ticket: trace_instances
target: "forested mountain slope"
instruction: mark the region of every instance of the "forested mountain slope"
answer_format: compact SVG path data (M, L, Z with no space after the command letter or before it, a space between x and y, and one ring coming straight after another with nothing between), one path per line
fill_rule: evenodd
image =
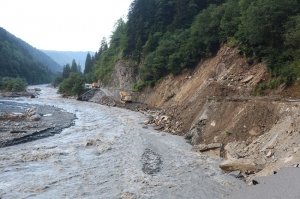
M33 84L50 83L54 75L54 71L58 71L61 70L61 66L59 65L46 55L38 50L37 50L25 42L11 34L4 29L0 28L0 77L17 77L24 78L29 84Z
M178 74L187 69L195 67L202 59L214 55L223 43L227 43L231 47L238 47L237 53L245 57L249 65L256 61L265 63L272 77L267 86L276 87L283 83L289 84L297 80L300 76L299 68L300 58L299 54L300 34L300 4L299 0L191 0L134 0L129 9L128 18L126 22L121 19L117 22L107 49L103 44L96 54L92 71L102 83L107 84L117 62L121 60L133 60L131 66L137 70L140 81L135 89L140 89L148 85L153 86L159 80L170 73Z
M18 41L20 45L26 49L27 49L28 53L35 59L41 63L45 66L50 70L56 72L62 72L62 65L61 65L48 55L42 51L33 47L29 44L18 38L12 35L12 37L13 37Z
M82 51L63 51L45 50L40 50L42 51L58 63L62 66L68 63L71 64L73 59L79 64L83 67L84 70L84 65L88 52ZM89 53L92 55L94 55L93 51Z

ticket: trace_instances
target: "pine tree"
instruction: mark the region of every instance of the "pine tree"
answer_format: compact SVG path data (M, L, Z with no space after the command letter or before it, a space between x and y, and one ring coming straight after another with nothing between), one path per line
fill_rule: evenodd
M71 72L79 72L76 70L78 70L76 61L73 59L72 62L71 68Z
M65 79L69 77L71 70L71 68L69 64L67 64L63 66L63 74L62 75L63 79Z
M86 57L85 65L84 74L86 74L92 71L92 61L90 53L88 53Z

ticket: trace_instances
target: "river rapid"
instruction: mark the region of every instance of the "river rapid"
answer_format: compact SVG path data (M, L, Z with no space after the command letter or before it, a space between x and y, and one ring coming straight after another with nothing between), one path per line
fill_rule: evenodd
M63 130L60 134L26 143L8 147L0 148L0 199L23 198L85 198L90 199L97 198L190 198L221 198L231 193L233 189L243 187L243 182L225 174L218 167L221 160L213 157L191 151L192 146L182 137L159 132L142 124L146 117L142 114L124 109L104 106L95 103L83 102L72 99L65 99L56 94L56 89L41 85L42 91L38 98L17 100L22 103L45 105L53 105L76 115L75 125Z

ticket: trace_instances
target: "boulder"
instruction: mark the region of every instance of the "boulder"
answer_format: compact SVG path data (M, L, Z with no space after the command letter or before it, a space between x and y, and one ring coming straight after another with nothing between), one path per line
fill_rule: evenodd
M271 150L266 154L267 159L268 158L270 158L273 154Z
M261 134L262 132L260 127L256 125L253 125L252 129L249 131L249 134L253 136L257 136Z
M38 114L32 115L29 119L32 121L37 121L41 120L42 116L41 115L37 113Z
M143 124L147 125L148 123L149 125L149 120L145 120L144 122L143 120Z
M32 107L26 110L25 113L28 117L30 117L36 114L37 107L33 106Z
M250 82L253 78L255 76L251 75L245 78L240 82L245 83L246 83Z
M230 172L238 170L245 172L248 171L256 171L257 169L255 164L254 163L251 159L226 159L228 160L224 160L219 166L221 169L227 172Z

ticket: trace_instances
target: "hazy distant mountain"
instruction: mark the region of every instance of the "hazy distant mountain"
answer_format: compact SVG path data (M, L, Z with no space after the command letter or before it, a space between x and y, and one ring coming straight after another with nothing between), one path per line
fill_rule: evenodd
M26 79L29 84L34 84L47 83L51 82L53 77L57 74L54 73L57 71L62 71L62 67L52 59L44 53L38 50L30 45L24 41L18 38L4 29L0 27L0 77L18 77Z
M61 65L58 63L52 58L40 50L37 49L33 47L24 41L16 37L15 38L20 44L22 46L27 49L29 54L35 59L37 60L48 68L53 71L62 72L62 65Z
M88 52L89 51L63 51L45 50L41 50L62 66L67 64L67 63L71 64L73 59L75 59L76 63L81 65L82 70L84 70L86 57ZM90 52L91 55L94 55L94 52Z

